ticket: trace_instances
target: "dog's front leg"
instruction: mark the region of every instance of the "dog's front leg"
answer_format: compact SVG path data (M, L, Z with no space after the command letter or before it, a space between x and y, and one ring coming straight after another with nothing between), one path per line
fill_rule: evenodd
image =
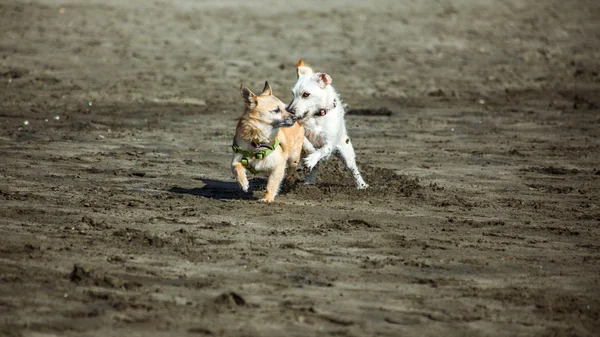
M246 173L246 171L242 164L239 162L234 161L232 164L232 171L235 178L240 186L244 192L248 192L249 184Z
M316 149L310 140L306 137L304 137L303 145L303 149L306 153L311 154L315 152L316 150Z
M314 166L310 167L306 162L306 157L304 162L306 166L310 168L309 176L304 180L304 184L306 184L311 185L316 183L316 171L317 171L319 167L319 163L318 159L316 163ZM303 145L303 149L308 155L309 156L313 154L318 151L307 137L305 137L304 140Z
M333 150L333 146L332 142L325 142L323 146L315 151L309 155L304 159L304 163L311 172L319 162L320 160L328 158L332 154Z
M267 185L265 197L260 200L263 202L270 203L274 201L274 199L278 192L281 184L283 180L285 171L285 165L279 165L269 174Z

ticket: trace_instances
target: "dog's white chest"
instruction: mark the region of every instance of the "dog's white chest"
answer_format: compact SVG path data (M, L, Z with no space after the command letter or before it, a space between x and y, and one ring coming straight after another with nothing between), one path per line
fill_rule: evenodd
M323 133L325 128L324 127L325 117L315 117L317 118L313 118L306 123L305 130L310 133L315 135Z
M257 174L262 175L268 174L279 165L280 165L283 159L282 158L283 154L281 148L277 148L275 151L261 159L251 158L249 161L249 165L257 171Z
M314 118L308 121L305 125L305 131L307 137L315 147L321 147L323 144L323 140L325 137L325 132L324 117L319 117L319 119Z
M332 110L325 116L314 117L307 121L305 125L305 130L307 137L316 148L319 148L323 146L325 142L330 141L337 143L342 135L344 128L344 122L337 110Z

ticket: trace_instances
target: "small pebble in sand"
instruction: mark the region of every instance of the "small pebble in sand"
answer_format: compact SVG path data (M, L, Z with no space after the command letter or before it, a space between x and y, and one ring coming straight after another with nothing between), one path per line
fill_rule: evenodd
M25 125L29 125L29 121L26 120L22 123Z
M59 117L58 115L54 117L55 120L59 120L60 119L60 115Z

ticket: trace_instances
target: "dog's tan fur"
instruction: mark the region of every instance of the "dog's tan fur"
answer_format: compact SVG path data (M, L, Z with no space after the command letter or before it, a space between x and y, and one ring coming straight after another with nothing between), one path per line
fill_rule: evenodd
M250 165L260 172L268 175L266 194L261 201L269 203L273 201L278 192L287 167L286 179L290 185L296 181L296 168L300 159L304 138L304 127L293 121L293 117L285 108L285 104L274 96L267 81L262 93L257 96L244 86L241 86L241 93L246 105L245 111L239 120L236 130L235 141L240 148L246 151L255 152L256 148L252 143L258 139L259 143L271 146L279 139L280 145L275 150L263 159L249 159ZM235 152L232 159L232 172L243 190L247 193L249 185L245 168L240 161L245 156ZM285 123L292 126L283 125Z

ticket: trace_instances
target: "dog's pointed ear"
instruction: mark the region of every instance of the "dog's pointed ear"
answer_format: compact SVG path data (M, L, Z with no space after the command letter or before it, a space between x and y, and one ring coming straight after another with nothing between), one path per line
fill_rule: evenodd
M298 78L304 76L308 76L313 74L313 70L308 65L304 63L302 59L300 59L297 64L297 74Z
M244 101L246 106L250 109L252 109L256 107L257 103L257 96L249 89L244 85L242 84L240 87L241 95Z
M261 94L262 97L262 95L266 95L270 96L273 95L272 89L271 88L268 82L269 81L265 81L265 85L263 90Z
M315 75L317 83L318 83L321 88L324 88L331 84L332 80L332 79L328 74L324 73L316 73Z

